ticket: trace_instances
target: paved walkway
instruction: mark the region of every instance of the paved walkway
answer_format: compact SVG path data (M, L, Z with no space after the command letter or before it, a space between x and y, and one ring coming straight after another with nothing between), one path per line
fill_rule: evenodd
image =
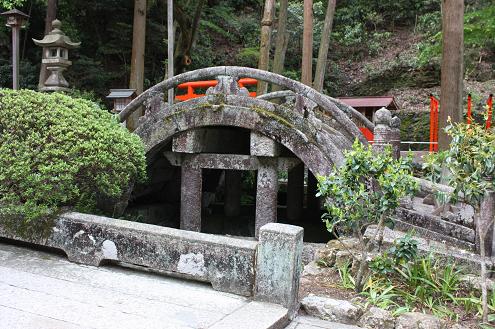
M0 329L109 329L113 328L124 329L156 328L165 329L201 329L205 328L218 329L269 328L284 318L285 309L276 305L253 302L246 298L213 290L209 285L171 278L126 268L116 267L92 267L70 263L62 256L7 244L0 241ZM308 317L299 317L287 328L296 329L348 328L348 326L334 325Z

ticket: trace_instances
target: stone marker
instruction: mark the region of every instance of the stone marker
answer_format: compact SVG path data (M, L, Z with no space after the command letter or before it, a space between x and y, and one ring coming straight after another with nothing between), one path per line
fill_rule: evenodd
M256 274L254 296L255 300L280 304L289 309L289 317L293 318L296 314L298 307L298 301L299 281L302 267L301 263L301 259L303 243L303 228L290 225L272 223L264 226L260 229L259 244L257 252L257 257Z

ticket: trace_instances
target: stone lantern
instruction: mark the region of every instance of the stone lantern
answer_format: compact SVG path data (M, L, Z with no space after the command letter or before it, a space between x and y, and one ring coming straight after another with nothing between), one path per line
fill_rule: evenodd
M0 14L8 19L5 25L12 28L12 49L13 83L13 89L16 90L19 88L19 48L20 30L24 25L29 16L22 12L16 9L14 9Z
M55 20L52 22L53 30L41 40L33 40L35 44L43 48L44 56L42 63L47 65L47 69L49 72L49 76L45 82L42 91L61 91L68 90L69 84L64 77L63 72L73 63L68 60L68 53L70 49L74 49L79 47L81 42L75 43L71 41L69 37L64 34L60 28L62 24L59 20Z

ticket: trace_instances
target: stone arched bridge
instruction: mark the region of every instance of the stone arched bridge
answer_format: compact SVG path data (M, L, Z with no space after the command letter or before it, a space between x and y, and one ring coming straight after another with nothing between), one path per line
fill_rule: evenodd
M334 166L342 163L344 150L348 149L356 139L368 143L359 129L357 123L373 131L375 126L356 110L305 85L282 76L261 70L239 67L214 67L185 73L164 81L152 87L132 101L120 114L120 120L124 121L140 107L145 107L145 116L141 118L135 133L139 135L145 144L148 160L151 164L164 154L170 165L181 168L180 208L181 228L198 231L201 227L201 206L204 187L202 169L225 169L225 215L234 217L240 213L240 171L257 171L256 206L256 233L262 225L277 220L278 171L288 171L287 202L286 217L300 217L303 210L305 167L312 174L308 175L307 207L317 207L314 197L316 186L314 176L328 174ZM167 90L189 81L212 79L218 80L217 86L208 89L205 96L168 106L163 97ZM269 94L256 98L249 97L247 90L239 87L237 81L241 78L252 78L280 86L288 91Z

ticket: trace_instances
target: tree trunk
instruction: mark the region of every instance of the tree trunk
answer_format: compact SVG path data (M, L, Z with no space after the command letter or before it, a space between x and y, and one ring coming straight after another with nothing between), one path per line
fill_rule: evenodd
M134 0L134 11L133 34L132 48L131 69L129 88L135 89L137 94L142 93L144 88L144 71L145 49L146 25L146 0ZM137 126L139 118L142 114L142 109L139 109L132 114L127 120L127 126L130 131L134 131Z
M313 0L304 0L304 17L303 40L302 61L302 65L301 82L309 86L313 85L312 84L312 70L313 36Z
M47 0L47 10L45 20L45 26L44 35L48 34L52 29L52 22L56 19L57 13L57 0ZM42 89L46 80L48 77L47 65L42 63L41 66L39 77L38 89ZM45 53L43 50L42 55L42 59L46 59Z
M279 74L283 74L284 68L285 58L288 45L289 36L287 30L288 8L288 0L280 0L280 5L278 19L277 33L275 47L275 52L273 66L273 72ZM272 85L272 91L277 91L281 90L281 87L277 85Z
M336 0L328 0L327 8L326 13L324 25L322 33L320 46L316 68L315 72L314 87L317 91L322 92L323 90L324 80L325 76L331 35L334 16L335 12Z
M269 71L269 63L271 43L271 35L274 12L274 6L275 0L265 0L264 12L261 24L261 33L260 52L258 68L261 70ZM268 86L266 82L261 81L258 82L257 91L258 95L264 94L267 92Z
M439 150L444 150L448 149L450 143L450 139L443 129L448 125L447 121L450 116L452 122L461 122L463 117L462 115L463 104L462 100L463 88L463 80L464 64L463 66L464 32L464 0L442 0L442 30L443 34L442 41L443 46L442 53L441 76L441 92L439 122Z
M191 51L194 44L204 5L207 0L199 0L195 10L195 14L192 20L176 2L174 5L174 19L178 26L179 32L175 49L174 57L175 59L175 74L179 74L183 72L187 66L191 65L192 62L191 57Z

